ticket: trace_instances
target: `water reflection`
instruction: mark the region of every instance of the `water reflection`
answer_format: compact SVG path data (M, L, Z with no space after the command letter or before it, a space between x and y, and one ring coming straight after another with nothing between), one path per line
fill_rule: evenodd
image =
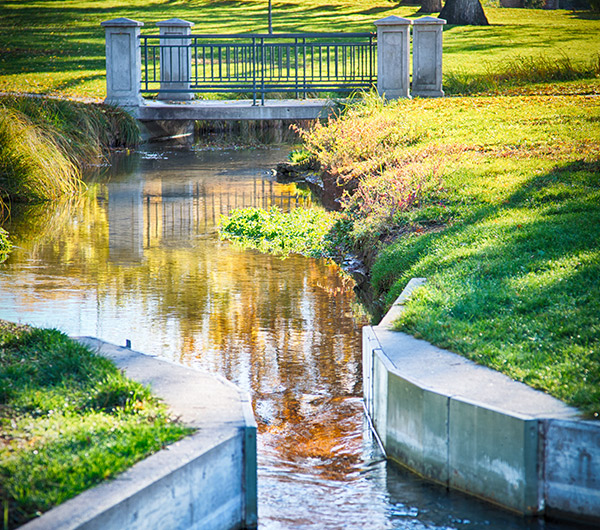
M0 270L0 318L62 329L71 335L92 335L120 345L130 338L133 348L224 375L252 394L259 427L259 513L261 529L322 528L382 529L393 528L536 528L537 523L529 523L424 482L385 463L363 422L360 367L361 319L356 317L351 287L332 264L295 256L283 260L239 249L219 240L215 228L220 216L237 207L277 205L284 209L309 206L310 201L296 186L274 183L270 170L286 156L282 151L160 151L135 154L118 159L107 173L90 184L90 196L75 203L31 208L24 215L14 214L7 229L16 236L16 249Z

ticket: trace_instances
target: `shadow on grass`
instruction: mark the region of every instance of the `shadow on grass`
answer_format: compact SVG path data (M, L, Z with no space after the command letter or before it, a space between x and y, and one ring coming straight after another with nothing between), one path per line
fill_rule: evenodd
M600 160L570 162L529 179L505 201L483 206L474 205L463 207L463 218L443 231L400 239L382 253L373 269L374 287L379 294L387 291L386 302L390 305L411 277L426 277L431 281L424 289L426 294L407 310L401 329L499 370L581 408L589 416L600 413L600 329L596 323L600 310Z

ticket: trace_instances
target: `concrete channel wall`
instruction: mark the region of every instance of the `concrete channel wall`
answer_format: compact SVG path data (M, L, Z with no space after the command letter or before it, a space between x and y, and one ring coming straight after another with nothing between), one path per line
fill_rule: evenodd
M248 396L222 378L90 338L79 339L112 360L131 378L151 387L154 394L162 398L181 421L197 430L194 434L171 445L137 464L115 478L85 492L21 527L27 530L228 530L257 527L256 425Z
M582 421L577 411L552 397L457 355L405 334L391 330L391 325L399 316L405 301L424 280L416 279L411 281L379 326L363 328L363 368L365 405L389 458L436 482L473 495L520 514L531 516L549 515L571 519L579 519L600 523L600 421Z

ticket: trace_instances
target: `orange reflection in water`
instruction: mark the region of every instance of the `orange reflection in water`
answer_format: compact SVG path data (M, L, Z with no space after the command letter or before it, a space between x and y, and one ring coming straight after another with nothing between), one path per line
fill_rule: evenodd
M2 289L13 294L8 304L0 306L2 316L58 327L74 335L94 335L119 344L130 338L134 348L222 374L253 394L261 433L282 462L304 465L309 460L312 471L341 481L358 457L361 408L344 406L349 397L360 395L360 327L354 315L352 285L332 263L295 256L284 260L241 249L219 240L215 230L220 216L240 206L277 206L283 209L310 206L310 200L292 184L278 184L263 170L248 171L242 154L231 170L224 172L219 167L224 155L177 154L187 158L184 172L169 163L169 155L130 163L126 172L113 172L91 186L91 194L81 202L39 208L21 217L15 216L10 231L18 236L18 247L0 274Z

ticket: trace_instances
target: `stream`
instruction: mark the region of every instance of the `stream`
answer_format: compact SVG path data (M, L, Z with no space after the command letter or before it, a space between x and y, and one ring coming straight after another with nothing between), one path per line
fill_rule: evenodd
M134 153L121 155L89 177L89 194L74 204L42 205L14 213L5 226L15 238L16 249L0 269L0 318L45 327L55 327L73 336L90 335L122 346L129 339L133 349L224 376L251 394L258 426L259 528L263 530L288 529L564 529L573 527L526 520L428 482L395 465L386 462L364 419L361 396L361 328L368 321L356 300L351 282L333 263L296 256L282 259L239 248L218 238L217 226L220 216L244 205L287 209L311 206L311 197L293 184L278 184L271 173L276 164L286 159L288 147L250 150L182 148L153 145Z

